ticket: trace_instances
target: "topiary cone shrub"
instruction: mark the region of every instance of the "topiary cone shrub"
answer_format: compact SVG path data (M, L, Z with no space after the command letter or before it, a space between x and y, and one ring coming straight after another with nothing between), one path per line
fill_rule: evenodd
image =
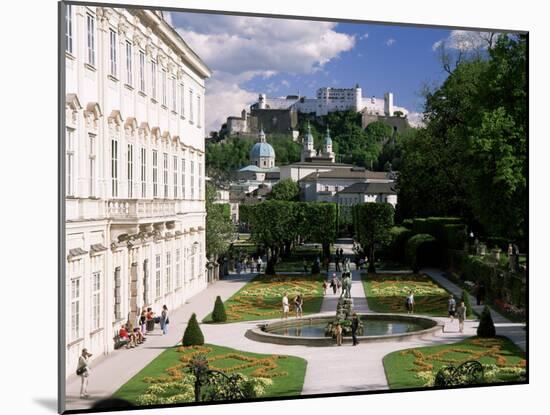
M477 329L477 336L487 338L491 338L496 336L496 332L495 328L490 311L489 307L485 306L481 314L479 325Z
M195 312L193 313L189 320L183 336L182 343L183 346L187 346L204 345L204 337L197 320Z
M473 311L470 300L470 296L469 296L467 291L465 290L463 290L462 295L462 301L464 301L464 303L466 310L466 314L467 316L471 316L473 315Z
M217 296L215 301L214 308L212 314L212 320L215 322L225 322L227 319L225 308L220 296Z

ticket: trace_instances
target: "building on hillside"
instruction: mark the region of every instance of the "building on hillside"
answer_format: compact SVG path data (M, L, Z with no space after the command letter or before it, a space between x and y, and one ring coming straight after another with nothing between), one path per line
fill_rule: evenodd
M261 125L267 133L291 133L295 139L297 135L298 113L307 114L314 114L318 117L326 115L331 112L344 111L362 112L362 128L375 121L381 121L390 125L398 132L410 127L407 117L408 109L394 105L394 96L392 92L386 92L383 98L377 98L373 96L368 98L362 96L362 89L357 85L353 88L338 88L324 87L317 90L315 98L309 98L297 95L289 95L283 98L274 98L268 97L264 94L259 94L258 101L251 105L249 114L244 108L240 117L230 116L226 122L228 135L256 135L260 130Z
M158 314L165 303L171 311L207 286L205 234L204 111L205 81L211 74L210 69L167 22L160 11L102 7L87 5L65 5L65 11L65 152L65 255L66 377L74 373L82 349L86 347L94 359L115 349L114 338L122 324L129 322L136 325L142 307L152 307Z

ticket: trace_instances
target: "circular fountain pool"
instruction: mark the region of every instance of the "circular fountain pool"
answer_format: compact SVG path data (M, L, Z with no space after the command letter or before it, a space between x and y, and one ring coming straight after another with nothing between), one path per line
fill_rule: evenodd
M336 344L334 339L325 335L326 325L334 320L334 316L316 316L296 319L280 320L259 326L246 332L246 337L257 341L288 345L328 346ZM360 342L390 341L397 341L433 335L436 331L441 331L442 325L433 319L421 316L393 314L372 314L359 315L363 324L363 335L358 337ZM351 342L351 337L344 336L344 342Z

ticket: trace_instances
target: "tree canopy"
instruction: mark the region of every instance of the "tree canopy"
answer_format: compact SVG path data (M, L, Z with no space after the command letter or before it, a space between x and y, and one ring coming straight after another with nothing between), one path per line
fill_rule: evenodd
M216 256L226 251L230 242L233 230L233 225L230 216L227 212L226 205L223 204L215 203L216 191L215 187L211 184L207 182L206 187L206 247L207 257L212 255Z
M300 190L298 183L289 178L290 179L284 179L275 184L272 188L272 192L268 194L268 198L273 200L294 201L298 201L299 194Z

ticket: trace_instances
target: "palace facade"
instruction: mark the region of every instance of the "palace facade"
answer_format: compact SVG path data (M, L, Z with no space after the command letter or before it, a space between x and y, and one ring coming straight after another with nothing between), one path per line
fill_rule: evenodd
M152 307L158 314L165 303L171 311L207 286L205 243L204 105L205 81L212 72L168 23L159 11L72 5L65 8L65 59L66 79L64 148L65 162L66 276L65 280L66 302L66 376L74 373L82 348L87 348L96 358L114 350L114 337L121 325L129 321L135 325L143 306Z

